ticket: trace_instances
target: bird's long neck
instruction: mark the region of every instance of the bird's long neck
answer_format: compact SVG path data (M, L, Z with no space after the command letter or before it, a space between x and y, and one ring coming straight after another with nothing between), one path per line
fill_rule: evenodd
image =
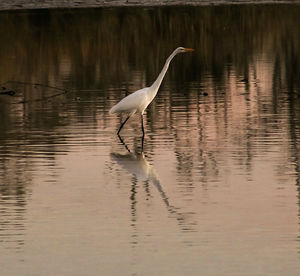
M169 65L171 61L178 52L175 50L167 59L165 63L163 68L158 77L152 85L150 90L152 95L150 95L154 98L157 93L158 90L165 75L168 69Z

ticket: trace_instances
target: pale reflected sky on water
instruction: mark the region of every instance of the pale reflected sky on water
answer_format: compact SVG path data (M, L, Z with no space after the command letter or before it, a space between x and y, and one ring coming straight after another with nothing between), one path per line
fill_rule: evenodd
M0 262L2 275L265 275L298 275L300 271L299 258L299 143L300 136L299 19L299 5L269 6L244 6L190 8L99 9L22 12L0 12L0 34L4 42L0 46L1 75L0 108ZM144 115L145 128L144 153L142 149L139 115L131 118L122 131L123 145L115 134L122 118L109 115L108 110L124 96L153 82L169 54L178 46L194 47L195 53L175 56L157 96Z

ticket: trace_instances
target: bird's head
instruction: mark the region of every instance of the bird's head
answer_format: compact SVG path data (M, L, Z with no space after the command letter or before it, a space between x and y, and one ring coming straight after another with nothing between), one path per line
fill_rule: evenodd
M191 48L179 47L176 49L178 52L178 53L185 52L191 52L195 50Z

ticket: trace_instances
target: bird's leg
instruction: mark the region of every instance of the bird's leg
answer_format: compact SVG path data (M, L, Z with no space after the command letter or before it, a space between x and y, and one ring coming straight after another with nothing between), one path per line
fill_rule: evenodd
M144 134L141 139L141 153L145 152L144 151Z
M129 115L121 125L117 133L118 137L121 130L130 117Z
M121 137L122 136L118 135L120 141L124 146L129 153L131 153L130 149L128 147Z
M144 138L145 132L144 133L143 119L143 114L141 114L141 126L143 134L143 138Z

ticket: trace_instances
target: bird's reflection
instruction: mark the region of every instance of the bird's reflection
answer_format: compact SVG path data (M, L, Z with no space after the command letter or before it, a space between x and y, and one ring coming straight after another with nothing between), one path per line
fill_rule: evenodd
M133 216L136 212L136 203L137 189L136 191L137 180L145 182L145 189L147 194L150 194L149 183L153 183L160 195L171 217L175 217L179 224L185 231L192 230L193 223L188 223L187 220L191 213L185 213L180 211L180 208L173 206L170 202L169 198L164 190L158 175L154 168L148 161L146 158L143 150L144 146L144 137L142 137L141 142L141 152L131 152L129 148L119 135L120 141L125 148L128 153L117 153L115 152L111 153L111 159L117 163L122 168L133 176L132 181L131 195L132 205L131 207Z

